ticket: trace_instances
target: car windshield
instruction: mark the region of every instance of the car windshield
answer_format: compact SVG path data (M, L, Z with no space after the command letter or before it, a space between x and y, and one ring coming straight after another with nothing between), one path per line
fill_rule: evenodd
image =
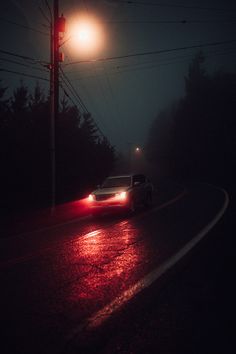
M102 186L102 188L106 188L121 187L129 187L131 184L131 177L129 176L125 176L127 177L119 177L107 178L104 182Z

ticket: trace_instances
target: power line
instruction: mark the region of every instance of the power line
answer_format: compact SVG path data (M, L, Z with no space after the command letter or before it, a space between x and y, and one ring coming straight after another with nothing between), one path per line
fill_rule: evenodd
M45 3L47 8L49 12L51 21L52 21L53 15L52 10L49 4L48 0L45 0Z
M95 113L95 117L96 115L99 119L100 117L99 125L103 125L102 126L102 132L104 129L104 125L106 129L105 130L109 130L107 123L106 123L101 121L103 120L99 111L96 105L96 103L93 96L90 94L88 90L84 84L85 83L81 83L79 84L83 87L83 91L86 92L86 95L90 102L90 106L92 105L94 109ZM98 84L99 84L99 81L97 80ZM93 76L97 78L97 76ZM105 97L104 94L103 97ZM102 87L101 84L100 86ZM102 122L102 124L100 123Z
M163 66L178 64L182 63L187 62L189 63L189 59L191 59L192 58L180 58L175 60L171 60L150 65L145 66L140 68L136 67L132 68L133 67L120 70L118 69L119 70L110 74L120 74L132 71L136 71L140 72L141 70L145 70L154 69ZM206 56L205 55L206 59L214 55L214 56L219 55L224 55L224 53L221 53L217 54L211 54ZM232 57L236 55L236 53L232 53Z
M48 17L46 13L45 13L43 8L40 6L38 6L38 8L44 18L49 24L50 25L51 25L53 17L52 10L47 0L42 1L43 4L41 5L45 5L47 9L47 10L49 13L50 17Z
M96 122L92 116L91 117L98 131L101 135L102 137L107 139L108 140L107 138L102 131L99 126ZM79 96L71 83L67 77L67 81L70 85L71 88L72 86L74 90L73 90L72 94L75 95L76 93L76 97L78 96L80 100L79 103L81 100L80 96ZM113 100L114 100L114 97L111 87L108 77L107 76L107 80L109 85L110 92ZM66 75L65 74L63 71L63 76L65 77ZM67 85L68 89L71 89L68 87ZM104 97L105 99L105 95L103 95ZM71 98L70 98L72 102L73 102ZM94 76L94 77L98 78L95 76ZM65 84L67 83L65 82L64 82ZM101 84L100 86L102 87ZM111 146L110 142L109 143ZM87 113L89 113L88 111ZM71 93L71 90L70 91ZM114 102L115 104L115 101Z
M148 61L136 63L121 65L109 68L111 69L110 74L119 74L132 71L138 71L155 68L160 66L176 64L176 63L189 62L190 59L192 59L192 55L188 55L171 57L165 60L165 59L159 61L159 59ZM212 56L226 55L231 54L231 55L235 55L235 48L231 48L231 49L227 51L223 51L209 52L208 54L204 53L204 56L206 59ZM77 76L70 80L74 81L77 81L87 79L96 78L100 75L85 75L81 76ZM70 71L66 73L69 74L74 74L78 72L74 71Z
M102 58L87 60L83 60L72 62L65 64L66 66L71 65L82 63L96 62L100 62L112 60L123 59L134 57L160 54L186 50L200 48L212 46L222 45L225 44L236 43L236 39L233 40L217 42L212 42L203 44L188 46L172 48L168 49L158 50L153 51L136 53L111 57Z
M0 49L0 53L16 57L26 60L33 62L36 64L36 63L40 64L44 64L48 65L48 62L47 62L33 58L26 56L22 55L12 52L7 51Z
M89 113L89 112L87 108L79 95L70 81L62 69L61 67L60 70L62 74L62 79L64 83L70 91L75 98L76 98L79 103L79 106L82 107L85 112L85 113ZM94 125L95 125L97 130L101 135L102 137L106 138L105 136L96 122L92 116L91 117L92 121L93 119Z
M36 67L26 64L22 63L21 62L9 59L3 58L0 57L0 61L7 62L7 63L14 64L28 68L31 68L29 69L40 71L46 73L44 72L49 72L45 69L43 69Z
M68 93L65 89L61 83L60 86L62 89L66 97L68 97L75 107L77 107L77 104L75 102ZM100 131L98 132L102 135L101 136L105 138L105 135L104 135L99 127L93 118L91 117L93 121L95 126L96 126L97 131ZM85 112L88 113L90 112Z
M10 70L0 68L0 71L3 72L11 73L22 76L27 77L33 78L36 79L45 81L49 81L49 79L43 78L38 76L27 74L21 72Z
M116 69L120 70L121 69L126 68L143 66L151 64L156 65L164 65L167 63L171 63L176 60L184 60L188 60L193 58L193 54L187 54L182 55L177 56L160 59L160 58L143 62L131 63L117 66L112 68L113 70ZM226 50L219 50L204 52L204 58L208 58L210 56L214 55L214 56L231 54L235 52L236 48L229 48Z
M45 13L43 9L39 6L38 5L38 9L39 9L41 13L44 18L45 20L46 18L46 20L50 25L51 21L50 20Z
M66 81L62 78L61 77L62 82L67 88L71 94L72 94L75 99L76 99L77 103L73 102L71 96L70 98L73 103L75 106L79 106L79 109L86 113L88 113L86 109L86 112L83 106L82 106L80 101L76 95L74 93L71 88ZM69 96L68 92L65 94ZM64 93L65 93L64 87L63 89Z
M124 3L130 5L141 5L150 6L174 8L178 8L189 9L198 10L215 11L219 11L236 12L236 9L234 8L219 8L209 7L199 6L183 5L179 4L163 3L143 1L122 0L121 0L115 0L116 3Z
M222 23L227 23L234 24L236 23L236 19L214 20L188 20L184 19L182 20L133 20L109 21L105 21L105 23L110 24L156 24L202 24L207 23L207 24L211 23L215 24Z
M10 24L23 28L28 30L33 31L37 33L39 33L43 35L49 36L49 33L45 32L35 28L25 25L9 20L8 20L4 18L0 17L0 21Z
M61 87L63 91L66 96L67 97L68 97L73 104L74 106L78 107L78 106L68 93L65 89L61 83L60 86ZM106 138L105 136L96 122L91 115L91 119L93 120L94 124L95 125L97 130L101 135L102 137ZM69 88L66 82L63 80L64 84L67 86L68 90ZM73 91L72 93L70 89L70 91L74 96ZM89 113L87 110L86 113ZM78 99L77 96L76 98ZM79 105L80 107L80 102Z
M88 109L87 108L83 102L81 98L77 92L67 76L66 75L62 69L61 67L60 69L62 76L62 78L64 82L70 90L74 96L78 101L83 110L87 113L89 113Z
M139 61L130 63L129 62L125 64L119 65L110 66L111 69L117 69L125 67L136 66L155 63L155 62L159 61L162 57L163 56L159 57L155 57L151 59L143 61ZM214 48L213 50L209 48L209 50L205 51L204 52L204 56L208 55L207 53L223 54L227 54L231 52L236 50L236 49L235 45L234 47L224 48ZM167 53L168 57L166 56L163 57L164 61L166 57L167 60L172 59L186 57L192 57L194 53L185 53L173 56L169 55L169 53ZM84 72L86 69L81 70L78 69L74 70L67 71L64 73L69 74L74 74ZM87 63L85 63L89 65L94 64L93 60L92 62ZM91 71L90 66L89 66L87 70ZM93 75L89 75L89 77L96 77Z
M65 96L69 98L73 105L77 107L77 105L71 97L67 92L63 86L61 82L60 85L60 86L63 91L65 95Z

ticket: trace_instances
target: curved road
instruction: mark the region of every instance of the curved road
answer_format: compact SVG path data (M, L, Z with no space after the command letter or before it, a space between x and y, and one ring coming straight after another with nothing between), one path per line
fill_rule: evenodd
M156 204L150 211L141 210L134 216L130 217L126 215L114 216L106 216L97 220L88 217L58 226L47 228L27 234L0 240L1 249L0 254L1 308L1 320L4 325L2 331L3 353L63 353L76 352L80 342L92 331L96 333L101 326L106 326L106 321L111 321L117 312L122 312L125 305L133 301L142 291L161 278L166 272L177 264L215 225L223 215L229 203L227 193L211 186L200 186L180 191L162 203L158 202L158 194Z

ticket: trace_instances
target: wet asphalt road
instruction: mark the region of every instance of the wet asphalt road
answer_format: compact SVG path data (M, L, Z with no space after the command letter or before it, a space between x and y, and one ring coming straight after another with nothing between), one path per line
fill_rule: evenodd
M144 304L152 302L153 286L170 280L158 280L145 289L146 299L140 304L143 293L137 295L133 286L172 257L180 250L214 219L225 203L225 196L223 192L209 186L201 186L181 190L161 202L157 201L151 210L140 210L132 217L125 215L105 216L100 219L87 218L36 232L1 240L0 274L1 292L1 320L2 326L1 337L3 353L58 353L125 352L119 345L121 337L117 323L131 322L125 333L129 333L132 323L139 323L136 317L139 312L143 314ZM127 297L129 301L113 304L108 316L98 315L101 310L128 289L132 292ZM106 345L113 335L118 339L111 344ZM127 307L132 304L131 316L127 315ZM129 352L139 353L138 348L134 346ZM88 319L93 324L91 328L86 327ZM145 352L151 352L151 348Z

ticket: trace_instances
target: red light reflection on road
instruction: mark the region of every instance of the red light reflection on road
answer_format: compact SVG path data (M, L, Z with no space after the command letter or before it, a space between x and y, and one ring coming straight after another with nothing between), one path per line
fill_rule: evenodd
M145 245L139 231L133 226L130 220L117 223L114 227L94 230L79 238L77 242L72 246L71 255L73 263L83 265L83 276L79 277L78 283L74 284L69 295L69 301L75 303L83 301L94 300L91 306L96 308L104 305L136 280L138 274L143 266L145 255Z

